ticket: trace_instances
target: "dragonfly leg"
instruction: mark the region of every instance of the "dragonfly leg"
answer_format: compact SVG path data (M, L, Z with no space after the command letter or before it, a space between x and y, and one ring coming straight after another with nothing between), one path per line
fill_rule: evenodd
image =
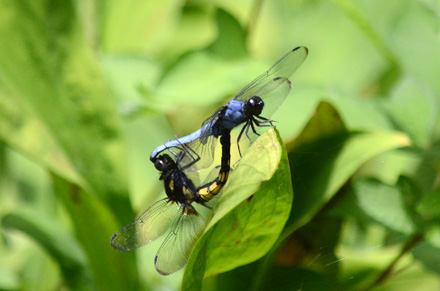
M249 119L242 128L238 136L237 141L237 145L240 158L242 157L241 151L240 148L239 142L244 131L249 125L248 126L249 121Z
M177 157L179 155L173 151L172 148L166 148L168 149L170 153L174 155L174 157ZM176 148L182 150L178 147L176 147Z
M253 121L252 119L250 120L249 121L245 132L247 137L250 142L251 145L253 142L253 141L249 136L249 129L252 128L252 131L257 135L261 135L257 133L254 126Z
M180 161L183 159L186 154L188 154L192 160L193 161L189 163L183 167L182 166L182 170L184 170L190 167L200 160L200 156L190 147L186 145L179 142L179 145L180 143L181 147L175 147L177 148L181 151L179 154L179 156L173 152L170 148L168 150L174 154L179 160Z
M246 130L246 135L250 141L250 145L251 143L252 145L253 141L249 136L248 134L250 126L252 129L253 133L259 136L261 135L256 131L254 124L254 122L255 122L257 121L252 118L250 121L250 125Z
M271 126L274 127L274 125L273 123L277 121L271 120L260 116L256 116L254 117L259 119L255 119L255 121L258 126L267 127ZM270 125L266 124L269 123Z

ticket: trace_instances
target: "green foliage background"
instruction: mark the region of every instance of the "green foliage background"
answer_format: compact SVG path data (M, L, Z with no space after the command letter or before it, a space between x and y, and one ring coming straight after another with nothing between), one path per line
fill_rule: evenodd
M158 289L215 290L433 290L440 289L440 148L439 144L440 60L440 2L435 0L322 0L184 1L180 0L146 1L5 0L0 2L0 290L51 290L65 288L76 290L154 290ZM161 143L199 128L203 120L284 54L300 44L309 47L309 57L292 78L294 86L290 95L274 116L278 131L270 130L251 147L233 172L218 204L211 213L207 229L195 247L186 269L168 277L159 276L152 263L160 241L134 252L117 252L110 247L110 236L164 194L155 169L147 159L151 151Z

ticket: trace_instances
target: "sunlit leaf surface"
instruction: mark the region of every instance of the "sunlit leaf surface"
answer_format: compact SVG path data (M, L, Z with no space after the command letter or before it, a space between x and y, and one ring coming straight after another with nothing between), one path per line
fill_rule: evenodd
M210 276L256 260L265 254L275 242L282 229L290 211L293 196L289 179L289 169L285 151L275 130L270 129L254 142L248 152L233 171L224 190L223 195L216 206L203 236L196 245L186 269L183 285L186 290L200 287L203 276ZM249 179L241 180L243 173L247 173Z

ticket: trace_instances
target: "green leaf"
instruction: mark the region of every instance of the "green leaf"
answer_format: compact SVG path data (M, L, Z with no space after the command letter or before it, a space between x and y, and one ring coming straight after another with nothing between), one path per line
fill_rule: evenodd
M131 2L105 1L104 8L99 10L103 19L102 26L101 43L105 52L109 54L140 55L148 54L156 56L164 60L174 59L189 51L203 48L215 39L216 32L214 18L208 5L201 3L192 2L182 3L176 0L154 1L140 1L136 0Z
M176 106L183 103L194 105L209 105L213 103L236 95L242 87L265 70L267 66L261 63L248 58L233 60L226 60L213 53L206 50L192 53L184 56L170 68L162 78L157 88L157 93L161 98L157 100L158 102Z
M436 188L433 192L429 193L428 194L420 203L417 207L417 211L424 216L428 218L440 218L440 211L439 213L440 205L440 188Z
M307 290L311 291L330 290L334 291L339 290L331 279L326 277L314 270L299 267L295 268L289 268L281 266L277 266L273 268L272 267L266 279L262 284L258 290L272 290L276 291L291 290Z
M394 185L398 182L399 178L403 175L413 176L413 172L416 171L422 159L418 153L406 150L396 149L397 150L392 150L376 156L370 160L357 172L358 176L369 177L373 177L381 181L386 184Z
M292 171L292 184L296 197L289 220L288 227L285 231L286 236L309 221L365 162L375 156L391 149L405 146L409 144L408 138L400 133L384 132L346 132L338 114L329 103L323 102L318 107L315 114L295 141L287 146L290 151L289 158Z
M390 113L392 119L398 128L405 132L411 137L415 144L425 148L430 144L435 123L438 117L439 106L433 92L428 88L422 84L411 79L403 79L395 88L390 99L385 103L385 107Z
M433 244L428 241L424 242L423 242L416 247L418 248L414 248L412 252L416 260L417 260L424 264L426 268L437 274L440 274L440 268L438 263L440 259L440 247L438 244L437 246ZM439 229L439 228L435 229L438 233Z
M335 215L342 217L349 215L368 222L374 221L394 231L409 235L413 233L418 228L413 220L405 202L404 197L398 187L384 184L376 180L370 179L362 179L355 182L351 191L346 195L339 202L329 213Z
M216 38L216 29L215 18L208 3L190 1L186 2L177 20L174 20L168 32L169 34L166 42L158 42L152 43L152 49L155 53L160 54L160 58L169 64L169 61L181 56L188 52L195 51L202 49L211 43ZM162 39L167 37L162 31L160 35Z
M0 90L0 138L11 147L30 157L39 164L63 177L68 181L87 187L87 184L77 172L72 163L54 136L47 127L34 113L17 98L12 95L7 95Z
M59 1L37 1L29 2L3 1L0 5L0 38L12 40L0 43L0 117L5 123L0 126L0 137L14 149L25 154L40 165L60 177L68 190L56 192L62 199L76 227L75 231L87 255L97 288L108 290L117 287L136 286L138 280L134 255L116 256L108 243L111 234L120 227L112 213L102 201L108 204L121 222L133 218L128 198L125 148L121 135L121 122L110 94L101 72L95 55L85 42L72 0Z
M121 290L125 289L132 290L138 287L137 271L134 256L135 252L119 252L113 249L110 245L110 239L114 232L120 228L114 217L107 207L94 196L86 192L82 189L69 183L57 176L53 175L55 191L62 200L72 219L76 235L88 257L89 262L97 289L108 290L116 289Z
M116 53L133 53L145 51L155 38L163 39L169 37L171 33L170 29L174 27L173 23L174 15L179 12L179 7L176 0L167 0L159 2L153 1L147 1L137 0L128 2L126 1L106 1L103 5L100 11L102 14L101 41L104 51L111 54Z
M103 68L107 77L108 81L116 95L121 102L139 102L145 99L141 94L152 90L156 83L161 69L158 63L152 61L145 58L137 57L131 57L123 55L121 56L104 56L101 60Z
M401 251L401 245L384 245L384 247L378 247L378 244L370 242L365 244L353 243L340 243L337 252L339 258L345 258L340 261L339 274L344 287L339 289L346 290L365 290L376 280L381 271L385 270L392 261L397 257ZM370 233L368 236L370 239L376 235ZM355 235L355 231L351 230L350 235L351 236ZM383 244L383 239L377 242Z
M204 234L195 247L188 263L183 280L183 290L199 289L203 278L227 271L242 265L247 264L263 256L275 242L281 232L289 214L293 197L290 181L290 174L285 150L281 145L281 140L275 129L270 129L252 144L252 146L233 171L225 188L221 198L216 205Z
M4 227L16 229L26 234L42 246L53 258L59 265L65 281L70 288L75 289L87 289L92 287L90 270L88 268L85 254L74 238L70 234L66 232L53 222L53 219L30 208L23 208L3 217L2 224Z
M0 264L0 288L4 290L16 290L20 289L19 276L16 274L11 270L2 264L1 266Z
M409 290L438 290L440 287L440 280L438 275L432 272L427 271L424 265L415 263L404 267L403 267L397 271L395 275L390 278L380 286L373 289L379 291L385 291L392 290L390 291ZM353 290L359 290L365 288L353 288Z
M346 92L332 88L327 88L298 85L296 81L297 77L296 74L292 77L293 87L291 92L281 107L274 114L273 119L278 121L277 128L285 140L286 138L293 139L303 128L305 124L309 121L311 113L315 111L320 101L325 101L332 104L338 111L348 130L362 130L367 131L382 130L394 130L393 125L387 116L383 114L383 108L377 104L377 100L365 99L359 98ZM302 70L307 69L309 60L300 68L299 74Z
M14 1L1 1L0 17L6 19L0 29L0 37L6 39L13 38L16 42L0 42L0 84L5 98L18 98L19 110L32 111L34 115L61 148L67 159L72 165L86 188L92 193L106 200L121 219L132 217L127 197L125 153L120 133L121 123L114 104L109 97L109 91L105 84L95 56L85 42L74 12L74 4L69 0L48 3L35 1L21 5ZM31 152L35 159L41 159L37 152ZM17 15L17 17L7 17L7 15ZM5 136L6 141L10 138Z
M243 57L247 55L246 42L246 35L239 23L233 16L226 11L222 9L217 9L216 13L216 17L218 29L218 36L216 40L208 49L214 53L227 59Z

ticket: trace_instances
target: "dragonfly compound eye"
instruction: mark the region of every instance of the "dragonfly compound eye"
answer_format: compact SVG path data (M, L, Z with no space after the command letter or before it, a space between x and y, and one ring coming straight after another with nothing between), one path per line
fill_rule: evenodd
M160 157L154 161L154 165L156 169L163 172L163 171L167 170L168 166L166 159L162 156Z
M264 107L264 103L262 99L261 98L257 96L252 96L247 102L247 106L250 114L251 113L253 115L260 115Z

